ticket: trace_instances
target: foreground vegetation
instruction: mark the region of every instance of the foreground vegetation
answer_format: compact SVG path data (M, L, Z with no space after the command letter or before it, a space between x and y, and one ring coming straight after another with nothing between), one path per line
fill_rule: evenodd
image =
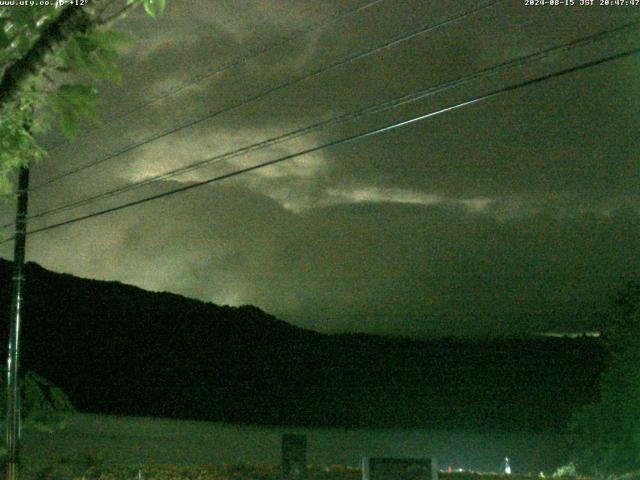
M281 480L281 470L279 466L265 465L217 465L183 466L160 464L148 464L135 466L112 466L103 468L97 467L90 468L87 472L76 480L86 479L115 480L141 478L148 480ZM361 478L360 470L343 466L319 467L311 466L307 472L307 480L355 480Z
M73 480L131 480L135 479L154 480L282 480L281 467L270 465L223 465L179 466L167 464L145 464L143 465L117 466L91 466L81 473L73 476ZM337 465L330 466L308 466L306 480L360 480L362 476L361 469ZM507 478L511 480L530 480L538 476L515 475L507 476L492 473L461 472L463 473L440 473L439 478L443 480L503 480ZM42 473L36 477L41 480L59 478L70 472L50 471ZM571 479L576 480L576 476Z

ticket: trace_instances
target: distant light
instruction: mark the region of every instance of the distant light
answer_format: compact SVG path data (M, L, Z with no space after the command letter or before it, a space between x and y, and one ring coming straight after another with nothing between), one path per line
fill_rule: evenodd
M505 475L509 475L512 473L511 468L508 457L505 457L503 464L503 472Z
M601 333L597 331L588 331L586 332L546 332L538 333L535 335L543 336L561 338L572 338L572 339L585 337L596 338L601 336Z

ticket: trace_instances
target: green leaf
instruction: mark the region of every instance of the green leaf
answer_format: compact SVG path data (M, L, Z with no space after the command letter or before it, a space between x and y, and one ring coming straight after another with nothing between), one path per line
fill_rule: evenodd
M78 35L69 42L62 58L64 67L77 71L82 70L86 72L95 80L103 80L112 81L117 83L121 80L116 62L118 56L117 49L129 40L126 35L116 32L96 32L84 35Z
M10 44L10 39L4 31L3 24L2 20L0 18L0 50L3 50L7 48Z
M30 26L34 23L33 18L33 12L31 8L14 8L10 10L9 18L10 18L20 27L26 27Z
M12 190L8 179L12 172L18 167L32 163L39 160L45 156L45 152L38 144L32 135L31 130L33 123L33 99L26 95L15 104L4 109L0 118L0 193Z
M151 16L155 18L158 16L162 15L165 9L166 4L166 0L144 0L144 7L146 12Z
M51 96L51 107L58 113L60 120L60 127L64 135L68 138L75 136L82 120L88 118L97 121L97 114L98 96L97 89L86 85L76 84L74 85L63 85Z
M129 36L121 32L115 31L96 31L90 35L102 50L117 52L119 48L130 45L131 39Z
M63 391L42 377L32 372L28 372L20 382L20 392L22 400L23 427L44 432L52 432L57 429L64 428L66 414L73 412L74 408L68 398ZM2 423L5 406L3 402L0 406L0 424ZM0 385L0 394L6 395L6 385ZM0 369L0 374L6 375L6 369Z
M80 43L77 38L71 38L67 43L66 47L62 55L63 63L66 68L77 70L85 68L86 66L85 58L83 50Z

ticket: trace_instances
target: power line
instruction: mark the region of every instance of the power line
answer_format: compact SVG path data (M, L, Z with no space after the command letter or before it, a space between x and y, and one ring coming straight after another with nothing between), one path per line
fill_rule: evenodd
M67 177L93 167L174 133L193 126L227 112L231 111L276 92L283 90L301 82L336 69L342 66L363 58L385 49L392 47L421 35L455 22L498 3L503 0L490 0L480 6L449 18L434 25L426 25L410 32L399 35L390 40L371 48L367 49L324 67L314 70L309 73L291 79L253 95L248 96L240 101L185 122L169 129L152 135L138 142L131 144L104 157L69 170L31 188L31 192L35 191Z
M174 87L170 88L154 97L127 110L123 110L108 117L104 120L108 121L126 117L160 101L177 94L184 90L193 86L207 79L225 72L229 70L240 66L251 60L279 47L292 42L299 38L326 27L337 22L348 18L375 6L386 0L375 0L366 4L343 11L338 12L326 17L320 21L303 29L298 30L287 36L282 37L270 43L263 47L254 49L249 51L245 54L234 58L228 62L221 65L216 69L195 76ZM95 126L84 131L87 132L93 131L101 128L101 126ZM53 145L58 147L62 142Z
M69 203L40 212L28 217L29 220L35 219L89 204L99 200L119 195L142 187L158 181L178 176L203 167L243 155L293 139L319 129L335 125L367 115L384 111L421 100L485 76L497 73L505 69L532 63L536 61L609 38L638 27L640 19L615 28L580 38L562 45L553 47L482 69L470 75L465 76L394 98L390 100L365 107L361 109L338 116L256 143L246 146L155 175L151 177ZM7 223L2 228L10 227L13 223Z
M599 65L635 55L640 54L640 48L633 49L588 62L572 67L531 79L484 94L478 95L460 103L398 122L330 142L295 153L287 155L265 162L187 185L181 187L109 208L29 231L28 234L35 234L107 214L186 191L256 170L315 152L327 148L349 143L403 127L435 116L489 99L512 91ZM1 244L11 241L14 236L0 242Z

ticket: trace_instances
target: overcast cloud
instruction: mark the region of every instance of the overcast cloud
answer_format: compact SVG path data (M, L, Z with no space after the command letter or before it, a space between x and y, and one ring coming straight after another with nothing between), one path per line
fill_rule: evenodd
M519 90L374 137L328 149L164 199L30 237L27 257L51 269L92 278L115 280L224 304L254 304L297 325L324 331L365 331L399 335L478 334L598 329L597 316L607 296L640 268L639 58L631 57ZM52 160L33 169L33 184L206 112L212 111L425 24L478 6L477 2L434 2L386 0L327 29L322 29L124 118L113 116L234 58L331 14L364 3L340 1L176 1L171 1L164 19L156 22L137 13L119 26L135 39L122 56L123 85L106 88L104 110L107 125L60 146L57 138L45 139L52 147ZM638 8L524 7L521 2L504 1L466 19L169 136L33 194L30 207L33 213L285 133L325 119L640 18ZM623 34L609 41L570 52L403 107L324 129L252 154L217 163L97 204L31 224L36 227L241 168L431 111L504 86L639 45L637 34ZM9 258L11 249L5 244L0 253Z

